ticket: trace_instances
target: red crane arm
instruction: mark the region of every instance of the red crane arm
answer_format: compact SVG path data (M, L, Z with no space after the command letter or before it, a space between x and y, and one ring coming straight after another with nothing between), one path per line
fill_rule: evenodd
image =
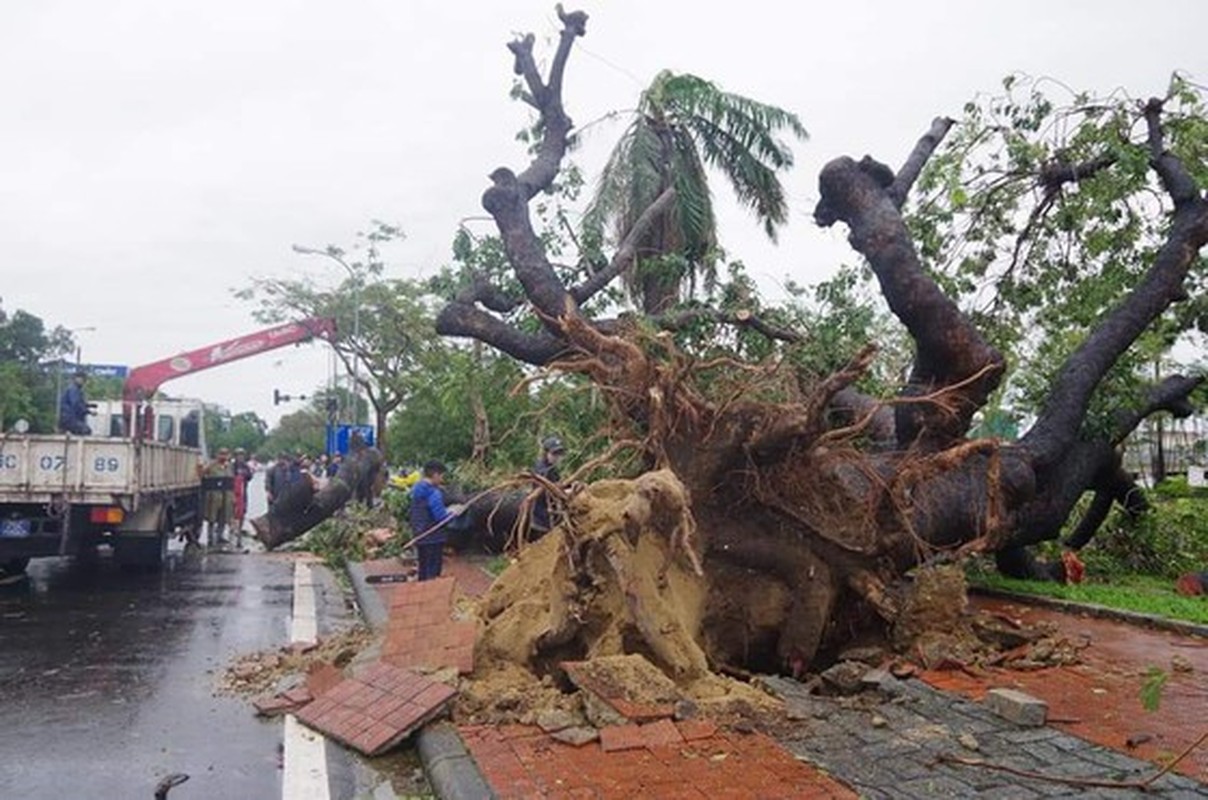
M315 337L332 338L336 331L335 320L330 318L310 318L299 321L287 323L184 353L159 361L137 367L131 370L123 386L123 400L127 403L136 403L148 399L166 381L197 372L291 344L305 341Z

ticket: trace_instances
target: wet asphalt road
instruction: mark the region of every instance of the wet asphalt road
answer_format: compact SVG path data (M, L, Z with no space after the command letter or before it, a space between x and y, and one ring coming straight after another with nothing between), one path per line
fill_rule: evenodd
M191 775L190 781L171 790L170 800L197 798L280 798L281 721L260 721L242 699L213 696L218 674L238 654L286 643L292 602L292 561L280 556L175 552L159 574L129 574L104 557L90 567L60 558L33 561L29 581L0 588L0 798L150 798L159 779L177 771Z

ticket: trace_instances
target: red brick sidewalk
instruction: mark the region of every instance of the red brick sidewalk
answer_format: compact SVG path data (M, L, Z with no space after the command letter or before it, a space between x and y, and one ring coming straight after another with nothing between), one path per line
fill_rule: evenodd
M1051 725L1071 734L1136 757L1160 763L1181 752L1208 729L1208 640L1148 629L1116 621L1074 615L988 598L977 598L976 606L1026 623L1051 622L1071 641L1090 640L1082 654L1083 664L1027 672L992 669L976 677L959 671L927 672L921 676L934 687L980 699L990 687L1014 687L1048 702ZM1140 691L1149 668L1156 667L1168 673L1159 710L1147 713L1140 702ZM1177 765L1177 771L1198 780L1208 781L1208 748L1202 746Z
M579 747L556 741L537 728L517 725L493 726L463 726L458 730L486 779L500 798L621 798L649 797L670 800L684 799L815 798L854 798L858 795L820 771L801 762L764 735L719 732L695 723L678 723L676 736L666 744L649 743L607 753L598 741Z

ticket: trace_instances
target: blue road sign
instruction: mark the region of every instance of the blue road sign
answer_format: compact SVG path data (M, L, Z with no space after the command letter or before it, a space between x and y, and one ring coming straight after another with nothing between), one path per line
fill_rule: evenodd
M375 446L375 426L365 425L342 424L328 427L328 449L330 453L339 453L345 456L349 450L349 442L353 432L360 432L366 444L370 446Z
M44 363L44 367L50 371L57 371L70 375L78 371L82 371L93 377L127 378L129 371L128 366L113 364L78 364L64 360Z
M85 370L90 376L101 377L126 378L128 375L128 367L124 365L106 364L82 364L77 367Z

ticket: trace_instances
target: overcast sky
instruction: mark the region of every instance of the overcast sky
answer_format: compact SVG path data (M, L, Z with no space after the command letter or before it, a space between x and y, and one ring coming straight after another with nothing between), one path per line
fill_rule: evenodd
M512 63L504 45L514 32L533 31L548 45L558 28L551 1L470 2L267 0L9 0L0 5L0 291L6 310L21 308L74 329L87 362L136 365L257 329L248 306L230 295L253 277L306 273L336 284L342 274L333 262L296 255L289 245L347 244L373 217L402 225L409 238L388 251L392 275L430 275L445 262L458 220L482 213L478 201L492 168L525 165L513 133L527 121L525 107L508 99ZM774 247L745 216L728 207L722 211L722 243L772 289L787 276L804 283L823 278L850 254L841 231L820 231L810 222L819 167L835 155L868 153L895 165L937 114L957 115L968 98L996 90L1009 71L1054 77L1075 88L1106 92L1121 86L1136 97L1162 93L1174 68L1208 80L1208 1L1178 0L1141 4L1119 0L1018 0L1008 3L947 2L724 3L611 1L583 3L591 18L568 67L565 94L569 113L580 124L633 105L638 91L661 69L689 72L798 113L811 134L787 183L793 208L791 224ZM165 385L165 390L276 418L291 407L273 408L271 391L306 392L326 380L330 356L318 345L258 357ZM620 128L596 125L579 159L590 178Z

